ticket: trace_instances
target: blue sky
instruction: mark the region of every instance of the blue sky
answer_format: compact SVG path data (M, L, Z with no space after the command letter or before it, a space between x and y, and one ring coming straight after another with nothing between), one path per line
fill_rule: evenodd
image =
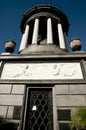
M67 17L70 24L68 36L68 44L72 37L79 37L81 39L82 45L82 51L86 51L86 0L0 0L0 53L4 52L4 48L5 42L6 41L13 38L17 45L15 52L16 54L18 51L22 36L20 28L20 24L22 17L23 14L30 8L36 5L41 4L49 4L57 6L60 9L65 13ZM71 51L70 47L69 50Z

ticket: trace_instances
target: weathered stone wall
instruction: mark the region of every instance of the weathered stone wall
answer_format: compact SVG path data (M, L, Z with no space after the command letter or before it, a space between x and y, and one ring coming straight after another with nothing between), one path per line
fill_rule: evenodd
M55 85L55 89L56 101L56 106L59 107L75 107L82 106L86 106L86 84L67 84L63 85L59 84L60 85Z
M25 85L19 84L0 84L0 116L2 116L4 118L18 120L20 120L21 116L21 111L23 103L24 94L25 90Z

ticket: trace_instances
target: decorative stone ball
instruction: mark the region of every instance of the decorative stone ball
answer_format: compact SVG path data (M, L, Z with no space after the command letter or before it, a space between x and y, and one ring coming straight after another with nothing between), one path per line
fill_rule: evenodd
M6 41L5 47L5 51L8 53L13 53L16 47L16 43L12 40L8 40L10 41Z
M70 42L70 46L73 51L75 52L76 51L80 51L81 49L81 40L78 38L72 38Z

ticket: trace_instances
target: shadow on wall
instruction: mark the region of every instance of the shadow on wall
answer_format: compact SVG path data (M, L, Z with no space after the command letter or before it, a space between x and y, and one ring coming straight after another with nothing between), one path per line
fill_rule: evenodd
M10 122L8 122L4 119L1 117L0 118L0 130L17 130L18 124Z

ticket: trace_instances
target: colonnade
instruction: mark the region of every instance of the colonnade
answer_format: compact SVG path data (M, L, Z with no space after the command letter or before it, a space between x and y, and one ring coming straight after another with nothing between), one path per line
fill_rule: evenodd
M28 41L30 29L30 25L28 23L25 28L24 34L22 36L21 42L19 50L20 51L28 47ZM61 23L57 23L58 36L59 40L59 47L62 49L66 49L65 41L64 34L66 32L63 32L62 25ZM47 20L47 43L45 44L53 44L53 33L52 22L52 18L49 17ZM32 39L32 43L30 44L37 44L39 32L39 25L40 19L38 18L36 18L34 22L34 25Z

